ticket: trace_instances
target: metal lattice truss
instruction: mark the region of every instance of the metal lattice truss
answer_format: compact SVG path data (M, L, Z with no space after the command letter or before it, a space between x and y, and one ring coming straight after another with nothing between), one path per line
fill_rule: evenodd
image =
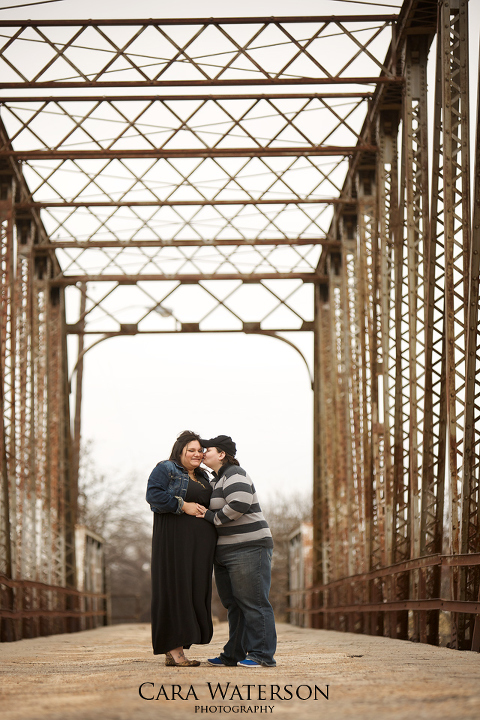
M125 87L166 87L271 85L351 83L378 83L378 75L385 81L395 77L378 58L382 35L391 33L392 15L352 16L338 17L220 18L200 19L49 21L15 21L1 22L3 40L1 66L4 88Z
M41 220L34 251L47 265L54 249L58 268L49 265L48 274L56 285L83 288L87 298L85 314L70 327L93 335L124 332L154 332L188 330L268 331L312 329L313 307L310 282L316 279L321 247L339 245L329 235L334 205L342 201L342 189L350 157L371 145L359 136L372 93L364 86L381 81L400 82L379 60L391 39L393 16L192 20L4 23L1 62L5 91L22 90L20 95L4 98L2 117L8 139L4 154L20 161L27 189L16 207L27 213L37 211ZM269 86L261 93L231 93L231 86ZM305 86L306 93L277 92L277 86ZM150 88L167 88L171 94L140 95ZM106 86L111 93L127 87L126 95L103 95ZM47 89L55 94L38 98L38 91ZM217 94L202 95L206 86Z
M405 82L401 94L380 86L372 103L378 110L369 132L377 141L376 156L355 156L342 193L357 196L357 207L336 208L333 225L342 244L341 257L332 252L320 266L330 275L328 290L318 293L319 341L318 421L320 440L316 502L322 505L318 523L323 552L317 555L317 570L328 626L438 642L438 621L439 597L446 598L442 607L451 613L451 646L480 649L480 622L466 612L478 612L480 531L479 522L479 370L478 226L470 211L469 97L467 29L468 1L447 2L415 3L413 21L397 56ZM435 112L432 124L428 123L426 70L429 50L435 31L437 36ZM429 194L429 128L433 128L432 190ZM478 126L475 197L478 203ZM344 409L344 393L348 394L347 420ZM341 581L348 573L356 582Z
M3 449L0 539L4 577L37 580L52 586L75 587L74 537L83 355L95 344L118 334L194 332L255 332L285 338L281 333L314 331L314 530L316 601L307 605L324 626L406 637L438 642L439 609L451 611L452 644L463 647L480 647L478 614L480 418L478 307L479 207L478 152L473 226L469 200L468 0L406 0L398 15L164 20L12 21L0 23L1 128L0 209L2 228L2 361ZM68 333L78 336L73 439L70 434L66 342ZM427 65L435 35L437 52L434 122L427 115ZM28 595L15 621L34 611L35 598ZM50 607L51 612L68 616L66 605ZM11 608L12 582L4 592ZM433 147L431 183L428 152Z

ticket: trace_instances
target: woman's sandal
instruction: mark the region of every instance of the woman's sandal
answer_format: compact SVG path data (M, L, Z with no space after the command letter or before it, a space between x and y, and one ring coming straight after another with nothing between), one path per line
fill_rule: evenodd
M170 652L166 652L165 666L188 667L200 666L200 661L194 660L190 660L186 659L180 662L176 662Z

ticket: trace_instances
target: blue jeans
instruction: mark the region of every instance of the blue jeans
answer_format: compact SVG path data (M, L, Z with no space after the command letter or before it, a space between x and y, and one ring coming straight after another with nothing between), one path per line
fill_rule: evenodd
M273 609L268 598L271 580L271 569L272 549L259 546L245 546L241 547L217 545L214 566L216 586L221 600L228 611L229 639L220 656L225 665L236 665L238 661L248 658L264 665L274 667L276 663L273 657L276 649L276 633Z

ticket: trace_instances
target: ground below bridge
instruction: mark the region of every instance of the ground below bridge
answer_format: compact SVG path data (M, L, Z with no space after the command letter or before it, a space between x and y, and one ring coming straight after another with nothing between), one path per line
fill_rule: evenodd
M178 720L217 716L235 718L272 716L279 719L374 720L424 718L478 720L480 709L480 655L383 638L298 628L279 624L278 666L272 669L212 668L205 661L219 652L227 636L226 624L216 624L212 645L192 647L189 655L203 661L199 668L166 668L163 657L154 657L151 652L149 626L145 624L119 625L68 635L59 635L0 645L1 691L1 720L144 720L170 718ZM208 682L214 691L219 682L224 690L230 682L223 701L218 690L213 700ZM172 685L181 685L181 695L172 700ZM140 698L139 688L144 682L143 693L149 700Z

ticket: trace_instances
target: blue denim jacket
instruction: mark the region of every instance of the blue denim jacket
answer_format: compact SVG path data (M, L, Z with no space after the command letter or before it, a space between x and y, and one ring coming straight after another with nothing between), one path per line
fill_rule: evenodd
M187 491L189 478L187 470L173 461L167 460L159 463L152 471L148 480L146 495L146 501L150 504L152 512L165 513L169 512L177 514L181 514L183 505ZM208 476L203 470L198 468L195 472L208 480Z

